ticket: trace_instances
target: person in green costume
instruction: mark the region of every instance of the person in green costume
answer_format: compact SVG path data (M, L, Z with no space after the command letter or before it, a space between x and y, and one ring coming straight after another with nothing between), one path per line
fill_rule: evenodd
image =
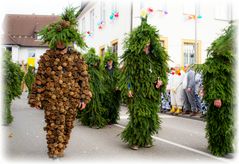
M233 104L233 97L234 73L233 67L235 63L234 50L233 44L234 40L235 28L232 24L227 28L225 29L223 34L214 41L208 49L208 57L205 63L198 67L202 72L203 77L204 95L204 99L208 105L208 109L206 117L206 136L208 140L208 148L210 152L214 155L219 156L224 156L228 154L233 152L234 130L235 132L234 123L234 110L235 104Z
M117 85L119 78L119 74L118 59L116 54L112 52L112 51L109 47L106 53L103 60L104 67L104 83L105 91L103 105L107 110L107 114L106 112L105 117L108 121L108 124L115 124L119 118L119 114L120 102L121 101L120 96L120 92L117 86L118 84Z
M92 49L89 49L88 53L84 55L84 58L86 62L87 65L88 63L88 70L90 77L90 86L92 94L92 99L87 106L85 110L81 111L78 111L78 117L82 124L87 126L96 128L100 128L104 127L107 123L107 121L104 117L106 110L102 105L102 96L104 93L103 78L103 74L102 69L100 66L100 58L95 53L95 49L91 48Z
M120 78L120 89L124 95L128 94L128 99L126 100L129 112L129 122L127 126L121 134L121 139L125 142L129 144L132 149L136 150L140 147L150 147L153 145L152 136L153 134L157 133L161 122L158 116L159 107L161 100L160 98L161 92L165 92L167 81L167 74L168 66L167 64L168 56L164 48L161 46L158 32L155 27L152 26L147 23L147 16L146 18L142 18L141 25L134 29L125 40L125 51L122 57L123 66L122 71Z

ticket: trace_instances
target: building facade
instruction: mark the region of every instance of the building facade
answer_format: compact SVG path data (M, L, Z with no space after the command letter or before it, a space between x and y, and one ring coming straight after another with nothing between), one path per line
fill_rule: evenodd
M47 44L42 44L42 42L37 35L41 28L46 25L51 23L59 19L59 16L51 15L31 15L11 14L7 14L4 19L3 26L4 24L4 34L1 39L2 41L2 45L5 49L9 50L12 54L12 60L16 63L22 64L26 64L37 67L37 63L40 57L48 48Z
M133 28L137 27L141 21L140 17L144 12L148 13L148 22L156 27L159 31L161 44L164 46L170 57L169 65L174 65L173 63L182 65L196 63L203 63L207 56L207 49L213 40L217 38L224 28L228 26L229 21L233 20L232 5L225 0L217 1L205 1L181 0L176 2L172 0L162 0L158 1L154 0L140 1L137 0L124 2L116 0L103 0L101 1L89 1L79 17L79 31L84 34L87 45L95 48L99 55L103 55L108 46L112 47L119 57L123 54L123 46L124 40Z

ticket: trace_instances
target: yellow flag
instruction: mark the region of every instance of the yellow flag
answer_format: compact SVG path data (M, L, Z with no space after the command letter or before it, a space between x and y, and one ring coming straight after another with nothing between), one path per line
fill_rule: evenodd
M27 61L27 65L30 66L35 67L35 57L29 57Z

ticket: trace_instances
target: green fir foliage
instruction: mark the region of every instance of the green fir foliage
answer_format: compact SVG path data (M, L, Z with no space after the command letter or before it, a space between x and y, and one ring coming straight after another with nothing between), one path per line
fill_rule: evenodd
M104 89L103 84L102 85L103 79L102 70L100 66L100 58L95 53L95 49L91 48L88 52L88 53L84 55L85 60L88 65L88 70L90 77L90 86L92 94L92 99L83 111L79 111L78 113L78 117L82 124L88 126L93 127L100 128L104 127L107 123L107 121L104 117L106 110L102 105L102 98L101 98L104 93Z
M107 110L105 117L108 121L109 124L115 124L119 118L120 100L120 92L118 88L119 75L118 58L116 53L113 53L111 48L109 46L108 48L103 59L104 75L104 81L105 93L103 97L103 105ZM112 69L109 69L108 64L108 63L111 59L113 63L112 65Z
M76 9L78 8L68 7L67 7L64 12L61 16L61 19L56 22L46 26L41 30L38 34L43 42L43 43L47 43L50 48L52 49L56 49L56 46L57 42L61 42L65 43L66 47L73 44L74 43L81 48L85 48L87 46L86 45L81 35L78 31L77 29L78 27L77 20L77 16L78 16L80 12L78 11L77 13Z
M21 69L19 65L12 62L11 59L12 57L10 52L9 51L5 51L4 54L4 77L4 102L3 119L3 123L4 125L8 125L13 122L13 117L11 113L11 104L12 102L15 98L20 96L22 92L21 87L21 83L23 79L24 73Z
M209 107L208 108L206 120L207 123L206 128L206 136L208 139L208 148L213 155L219 156L223 156L229 153L233 152L234 130L235 132L234 121L234 110L235 106L233 103L234 88L233 87L235 83L234 71L233 67L235 63L233 44L235 31L235 27L231 24L228 28L225 29L223 34L218 38L214 41L208 49L208 57L205 63L197 67L198 70L202 71L203 77L203 84L205 92L205 96L204 98L207 103ZM217 109L214 105L214 99L221 99L222 103L222 107Z
M155 27L147 24L146 19L142 19L141 25L133 30L125 40L124 47L125 51L122 57L123 61L123 65L122 72L120 78L120 90L122 91L122 95L125 97L126 101L129 111L129 122L127 126L120 136L122 140L130 145L144 146L152 143L152 135L156 133L160 127L161 122L158 116L159 107L161 100L161 92L164 92L167 82L167 75L166 73L168 69L167 63L168 57L167 53L161 45L158 32ZM155 89L155 83L159 77L164 85L159 89ZM150 50L148 54L145 53L144 48L150 42ZM131 91L134 97L130 98L127 96L129 91Z
M32 93L31 92L31 87L35 80L35 74L34 70L35 68L31 66L30 67L29 65L28 70L25 76L24 77L24 81L28 89L28 94Z

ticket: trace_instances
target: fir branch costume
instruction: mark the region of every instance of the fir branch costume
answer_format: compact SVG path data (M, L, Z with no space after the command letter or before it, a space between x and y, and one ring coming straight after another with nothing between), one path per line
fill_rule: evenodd
M3 123L4 125L8 125L12 123L13 119L13 117L11 113L11 106L12 100L13 100L17 97L19 97L22 93L21 87L21 83L23 79L24 75L24 73L21 69L20 66L15 63L11 61L12 57L10 52L9 51L5 51L3 55L4 55L3 66L4 72L3 70L4 76L3 74L4 80L4 102L3 119Z
M117 83L119 79L119 75L118 60L117 55L114 53L112 51L109 47L108 49L103 60L104 68L104 82L105 92L102 105L107 109L107 113L105 114L105 118L107 119L109 124L115 124L119 118L120 98L120 91L118 90ZM109 65L111 61L112 63L112 67L111 69Z
M206 130L206 135L208 139L208 148L211 152L213 154L217 156L223 156L233 151L234 131L234 112L235 104L233 104L233 87L235 78L233 77L234 75L233 65L235 60L234 55L233 42L234 40L235 28L232 24L226 29L224 30L224 34L214 41L208 49L208 57L203 65L198 68L202 70L203 80L203 84L205 92L205 100L208 105L208 109L206 117L206 123L207 121ZM219 101L220 105L217 104Z
M34 82L35 78L35 76L34 67L30 66L29 65L28 70L25 76L24 75L24 80L26 85L28 89L28 94L31 93L31 87Z
M79 46L85 45L77 30L75 9L70 7L65 10L65 13L61 16L61 20L44 28L40 33L44 41L49 44L52 50L47 50L40 58L38 70L36 75L35 82L32 86L32 91L29 97L29 103L32 107L36 107L44 109L46 126L44 129L47 133L46 137L48 146L48 153L49 157L62 157L64 154L64 150L69 140L71 131L77 114L77 106L83 106L89 102L91 96L88 79L87 65L80 53L67 47L74 42ZM55 28L57 25L61 25L61 30ZM63 22L67 24L66 26Z
M125 41L125 51L122 57L124 66L123 67L121 76L120 81L120 89L123 93L123 95L129 94L127 102L128 107L129 111L129 122L127 126L121 135L122 140L132 146L135 145L138 147L142 147L143 146L147 147L152 145L152 135L156 133L160 127L160 120L157 113L159 110L160 100L161 96L161 92L165 90L167 82L167 75L166 73L168 69L167 63L168 57L164 49L160 44L159 40L159 36L157 30L146 22L147 19L142 18L142 22L140 26L133 30ZM149 46L149 49L145 49L145 47ZM160 83L160 87L155 87Z
M103 77L102 70L100 66L100 58L95 53L95 49L91 48L88 52L88 53L84 55L85 60L88 65L90 80L90 86L92 93L92 99L88 105L87 106L85 110L81 111L78 112L79 117L78 115L80 121L85 125L92 127L100 128L104 127L107 123L107 121L104 117L106 110L102 105L102 95L104 94Z

